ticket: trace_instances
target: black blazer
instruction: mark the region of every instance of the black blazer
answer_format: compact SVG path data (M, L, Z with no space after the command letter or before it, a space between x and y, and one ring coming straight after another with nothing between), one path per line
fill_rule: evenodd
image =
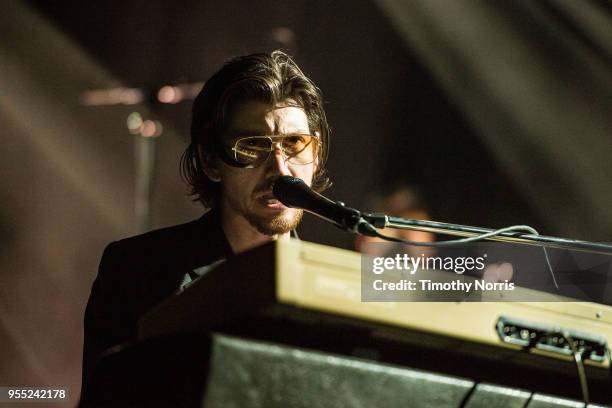
M85 313L84 327L83 374L83 390L87 385L87 380L101 354L110 347L137 339L137 322L140 317L178 289L185 275L202 266L208 265L222 258L227 258L232 255L231 248L223 232L217 210L208 212L199 219L188 223L154 231L141 235L113 242L106 247L102 257L97 278L94 282Z

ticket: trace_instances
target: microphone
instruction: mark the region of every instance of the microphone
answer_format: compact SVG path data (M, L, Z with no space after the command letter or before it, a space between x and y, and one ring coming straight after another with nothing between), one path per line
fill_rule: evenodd
M360 226L364 221L359 211L355 209L348 207L339 202L335 202L314 191L301 179L289 176L281 176L275 182L273 186L273 195L286 206L289 207L302 209L328 221L333 223L340 228L355 232L359 232Z

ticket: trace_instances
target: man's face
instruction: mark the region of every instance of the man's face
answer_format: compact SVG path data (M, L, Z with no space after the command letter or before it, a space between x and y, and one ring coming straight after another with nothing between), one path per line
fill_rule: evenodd
M270 155L266 162L255 168L236 168L219 161L217 167L218 178L221 183L221 206L223 210L223 217L243 217L262 234L269 235L283 234L297 227L303 214L302 210L287 208L274 198L272 191L273 182L280 176L287 175L300 178L310 186L316 169L316 161L309 164L291 164L283 155L278 146ZM234 107L231 112L230 121L224 140L231 144L239 137L299 134L311 134L306 114L302 108L282 104L272 107L261 101L245 101Z

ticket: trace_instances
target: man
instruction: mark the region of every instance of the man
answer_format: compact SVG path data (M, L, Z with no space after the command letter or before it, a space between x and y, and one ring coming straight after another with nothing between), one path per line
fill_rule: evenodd
M111 243L105 250L86 310L83 373L83 387L87 387L87 379L100 355L110 347L136 339L138 318L186 283L221 260L272 240L287 238L300 222L303 211L284 207L272 194L273 183L281 174L299 177L319 192L329 185L324 166L328 149L329 128L326 120L321 93L286 54L276 51L269 54L257 54L237 58L229 62L207 82L194 102L191 131L191 141L182 158L182 174L191 187L191 194L210 210L199 220Z

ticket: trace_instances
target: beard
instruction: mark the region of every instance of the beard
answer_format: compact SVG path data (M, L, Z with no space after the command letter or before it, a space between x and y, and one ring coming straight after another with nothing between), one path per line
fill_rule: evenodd
M297 228L303 216L303 210L297 209L288 209L273 217L266 217L256 214L252 211L248 211L244 215L248 222L262 234L270 236L284 234Z

